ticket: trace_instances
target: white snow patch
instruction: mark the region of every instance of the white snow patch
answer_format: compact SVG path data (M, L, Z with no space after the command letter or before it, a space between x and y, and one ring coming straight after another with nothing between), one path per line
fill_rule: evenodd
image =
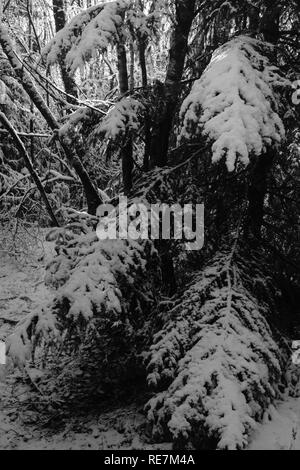
M300 450L300 398L296 398L288 397L284 402L278 403L277 408L271 407L268 414L266 414L264 423L258 427L257 431L253 434L253 439L248 449L251 450Z
M190 93L183 103L181 110L183 125L180 137L189 139L194 135L205 135L212 144L212 162L218 162L225 156L228 170L233 172L238 161L244 166L248 166L251 155L260 156L268 146L278 144L284 139L285 131L283 124L279 115L275 88L287 86L289 82L280 76L277 69L271 65L269 59L258 51L260 42L248 37L241 36L220 47L214 54L211 62L199 80L195 82Z

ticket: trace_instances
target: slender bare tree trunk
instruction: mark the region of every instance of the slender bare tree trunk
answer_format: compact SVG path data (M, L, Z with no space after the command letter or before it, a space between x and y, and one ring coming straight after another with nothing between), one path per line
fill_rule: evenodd
M148 83L147 68L145 55L146 51L146 39L140 39L139 44L139 58L141 70L142 78L142 85L143 87L147 87Z
M134 46L132 42L130 45L130 91L132 92L134 91L135 83L135 75L134 77L135 71L135 57Z
M32 24L31 20L32 16L32 0L27 0L27 8L29 19L28 17L29 22L28 27L28 36L29 50L32 54L33 51ZM29 126L29 133L33 134L34 132L34 121L33 117L34 111L34 105L32 101L31 100L30 106L30 110L31 114ZM30 143L30 157L32 162L34 162L35 145L33 136L32 138L31 136Z
M127 58L126 49L124 44L118 44L117 47L118 64L119 82L119 86L121 95L122 95L126 94L129 90L129 80L128 75Z
M133 157L133 148L132 139L126 135L124 144L121 152L124 193L129 194L132 188ZM117 47L118 64L119 80L119 86L121 95L126 94L129 90L129 81L128 74L127 57L125 45L120 43Z
M34 85L30 77L16 56L11 42L8 36L7 31L4 26L0 24L0 44L21 84L28 95L42 115L51 129L57 133L57 137L63 149L68 160L78 175L83 185L88 205L88 209L91 214L95 214L99 205L102 203L99 193L93 184L89 176L80 159L72 146L72 143L65 138L59 135L59 124L42 97Z
M54 225L58 227L59 225L58 221L53 211L50 203L47 197L46 193L37 173L36 172L33 166L29 156L23 143L12 125L8 120L4 114L0 110L0 122L9 133L12 137L19 151L21 157L23 158L25 165L38 189L44 202L49 215Z
M151 121L148 109L146 109L145 114L145 146L144 153L143 168L145 172L149 170L150 157L151 151ZM138 46L140 67L141 68L142 84L143 88L147 88L148 84L148 80L146 60L145 54L146 52L146 38L140 38Z

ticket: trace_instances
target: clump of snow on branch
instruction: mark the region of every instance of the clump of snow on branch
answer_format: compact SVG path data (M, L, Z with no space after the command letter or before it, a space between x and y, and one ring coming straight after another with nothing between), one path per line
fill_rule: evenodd
M276 94L277 89L288 86L288 81L281 77L276 67L272 66L268 57L259 51L262 47L260 42L248 37L243 36L232 40L217 50L203 75L193 86L190 93L183 103L181 110L181 117L183 122L180 139L184 138L189 139L194 136L203 135L212 143L212 162L217 162L226 156L226 163L229 171L233 171L238 162L245 166L249 164L251 155L260 156L268 146L280 144L285 137L285 130L279 114L279 98Z
M117 42L119 38L119 28L122 24L121 14L130 3L123 0L113 2L102 3L84 11L75 17L60 31L56 35L44 50L49 65L56 63L63 52L67 52L66 57L66 63L69 67L71 72L75 72L77 68L82 67L86 61L95 56L99 51L103 52L107 50L108 46Z
M45 337L50 338L54 341L59 340L59 333L57 319L46 305L42 308L41 306L39 311L34 311L18 324L13 334L6 339L6 348L7 354L16 366L22 369L26 366L27 362L31 360L34 352L35 346L39 338Z
M148 383L159 392L147 405L149 421L153 423L153 435L160 439L172 438L178 448L184 448L188 445L198 448L241 449L247 445L249 437L257 422L262 419L264 412L279 394L278 388L284 375L285 355L280 349L266 319L268 314L268 306L256 298L248 289L249 276L258 274L256 281L263 289L264 277L260 278L259 271L251 271L240 256L233 262L230 255L219 255L195 280L182 299L170 312L164 329L156 335L149 357L148 368Z
M157 33L163 17L162 13L167 7L166 0L161 0L154 2L150 9L142 8L140 2L135 0L119 0L105 3L103 2L95 6L91 7L77 15L60 31L56 35L44 49L43 53L47 58L48 65L52 65L59 61L62 56L64 57L67 65L72 73L84 66L85 62L98 54L106 51L109 46L114 45L120 41L125 41L130 38L138 39L151 37L152 33ZM125 19L121 17L125 12Z
M61 127L59 131L59 135L64 138L76 135L76 132L79 132L82 128L83 125L88 125L90 121L94 118L97 112L87 107L82 107L77 109L73 113L69 115L65 122ZM98 118L98 113L97 116Z
M117 102L109 111L100 124L95 132L98 133L104 134L106 139L115 139L120 136L124 136L128 132L138 131L141 125L141 116L144 110L142 103L135 99L128 97L126 97Z

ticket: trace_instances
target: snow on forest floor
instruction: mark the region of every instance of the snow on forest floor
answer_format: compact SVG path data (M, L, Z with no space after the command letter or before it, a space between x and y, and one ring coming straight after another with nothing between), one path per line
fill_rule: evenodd
M286 400L278 404L276 408L271 407L269 414L271 419L266 419L265 423L261 424L258 428L249 447L249 450L300 450L300 398L287 397Z
M70 414L58 409L47 414L47 403L41 409L41 403L37 404L34 399L33 384L18 371L10 374L5 379L4 366L0 366L0 449L36 449L132 449L167 450L171 449L171 443L152 445L146 433L146 425L142 402L124 406L116 405L90 412L75 410ZM26 262L16 261L0 252L0 339L4 340L13 331L14 325L30 312L36 302L49 299L52 293L43 284L44 268L53 251L53 244L44 241L37 250L28 257ZM272 406L265 420L257 429L253 436L249 450L300 450L300 398L287 397L285 401L278 403L276 409Z

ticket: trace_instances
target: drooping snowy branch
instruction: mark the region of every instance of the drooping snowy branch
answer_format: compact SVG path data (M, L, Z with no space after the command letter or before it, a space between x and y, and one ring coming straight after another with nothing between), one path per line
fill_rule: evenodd
M267 57L260 52L261 43L248 37L243 36L234 39L218 49L213 56L211 62L200 79L196 81L190 93L183 103L181 110L181 115L183 122L180 138L190 139L194 136L204 135L212 144L212 162L220 161L224 156L229 171L233 171L238 163L247 166L252 155L258 156L262 154L268 146L280 144L284 138L285 134L283 123L279 115L279 99L275 92L278 88L288 86L288 81L282 78L276 68L272 65Z
M151 37L152 33L157 32L163 17L162 12L166 10L166 0L161 0L154 2L149 11L141 7L140 1L135 0L120 0L105 3L101 3L95 6L91 7L77 15L61 30L56 35L53 39L46 47L43 52L47 59L48 64L52 65L60 60L60 58L65 56L66 64L72 73L84 65L84 63L99 53L106 51L109 46L130 38L139 40Z
M23 367L30 356L43 341L55 348L54 342L63 336L65 340L71 338L74 333L88 337L87 344L91 345L101 337L100 349L107 358L111 347L114 356L120 344L120 338L124 338L128 334L127 340L132 339L139 328L141 337L146 318L155 302L155 298L151 288L153 281L151 273L151 257L154 261L157 269L157 253L150 241L142 243L124 240L99 240L93 226L95 220L86 214L70 211L69 215L71 222L66 228L53 230L49 235L49 240L55 240L57 254L47 267L46 283L56 290L55 298L35 310L17 327L15 333L7 340L8 354L19 367ZM133 353L129 349L128 357ZM114 337L116 342L114 347Z
M104 134L106 139L115 139L126 134L126 132L138 131L141 124L141 115L145 109L142 103L135 99L129 97L122 99L118 102L115 105L107 114L95 132L98 133Z
M121 0L112 2L99 4L84 11L72 19L68 25L59 32L44 50L49 65L53 64L59 60L62 51L67 52L66 57L66 62L69 67L71 72L75 72L77 68L82 67L85 61L89 59L99 52L106 50L110 44L115 44L119 38L119 28L123 22L120 13L126 9L131 1Z

